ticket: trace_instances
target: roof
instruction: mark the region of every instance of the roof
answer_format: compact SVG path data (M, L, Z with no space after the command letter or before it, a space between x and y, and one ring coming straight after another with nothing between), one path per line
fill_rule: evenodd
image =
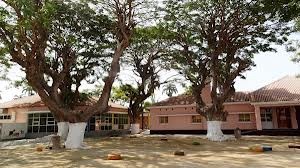
M181 105L190 105L195 104L195 99L193 95L182 94L182 95L175 96L156 103L151 106L164 106ZM234 96L226 102L248 102L250 101L250 97L249 93L243 92L236 92Z
M286 76L282 78L263 87L259 89L252 92L236 92L235 95L230 98L227 102L275 102L296 101L300 101L300 78L299 78L295 76ZM182 94L174 97L171 97L167 99L154 104L152 105L155 106L162 106L183 105L191 105L195 103L195 98L191 95Z
M41 98L37 95L34 95L30 96L19 98L6 102L0 104L0 109L11 108L31 107L41 106L45 106L45 105L41 100ZM111 102L109 102L108 105L114 108L128 109L127 108L127 107ZM90 105L98 99L95 98L91 98L91 100L82 104L83 105Z
M30 96L14 99L10 101L6 102L0 104L0 108L2 109L6 108L19 107L26 107L31 105L35 103L37 103L41 101L40 97L37 95L32 95L34 96Z
M187 105L194 104L195 102L194 96L185 94L181 94L183 95L179 95L177 96L171 97L167 99L153 104L152 106L163 106L180 105Z
M235 94L228 100L226 101L229 102L250 102L251 100L251 93L247 92L235 92Z
M284 101L300 101L300 78L299 78L295 76L286 76L282 78L257 90L251 93L251 98L253 102L265 102Z

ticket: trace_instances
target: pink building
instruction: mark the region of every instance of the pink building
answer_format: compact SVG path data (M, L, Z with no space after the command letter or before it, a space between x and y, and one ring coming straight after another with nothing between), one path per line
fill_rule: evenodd
M57 123L54 118L47 106L43 103L38 95L30 96L16 99L0 104L0 139L12 139L28 137L27 138L39 137L43 136L57 132ZM104 114L97 114L91 117L87 124L86 133L84 134L88 135L93 136L110 134L116 132L128 132L129 126L130 126L127 107L122 106L111 102L109 102L109 111ZM78 108L90 105L90 103L96 100L92 99L90 101L82 102Z
M287 76L257 90L249 93L243 92L237 92L229 101L225 103L225 109L229 114L226 120L222 124L222 130L228 133L238 127L244 131L263 132L254 130L275 130L285 132L287 129L299 133L300 119L300 78ZM151 133L197 133L206 132L206 123L205 118L196 113L195 106L195 102L193 96L185 95L181 95L169 98L163 101L157 103L150 107L150 127ZM210 101L210 87L208 86L202 91L202 96L208 104Z

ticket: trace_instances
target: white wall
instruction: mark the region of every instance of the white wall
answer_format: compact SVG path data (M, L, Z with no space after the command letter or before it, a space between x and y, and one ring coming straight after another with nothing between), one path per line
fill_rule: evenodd
M24 138L27 131L27 124L25 123L4 123L2 124L1 125L1 134L0 138L1 140L8 139L15 139Z

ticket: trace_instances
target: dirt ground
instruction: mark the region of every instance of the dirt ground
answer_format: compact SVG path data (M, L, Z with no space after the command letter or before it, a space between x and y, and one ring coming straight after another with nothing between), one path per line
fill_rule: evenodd
M36 151L36 146L20 146L14 149L0 149L0 167L7 167L11 168L15 167L30 168L51 167L55 168L74 167L85 168L85 167L96 168L133 168L137 167L146 168L198 168L202 167L209 168L235 168L239 167L256 168L261 168L272 167L277 168L281 167L290 168L300 168L300 149L290 149L286 146L290 144L300 143L300 137L243 137L241 141L217 142L210 142L201 137L182 137L168 136L168 141L161 141L159 137L148 136L133 138L127 137L101 138L85 139L85 141L90 147L89 149L79 150L59 150L61 151L46 150L39 152ZM250 152L249 147L255 145L269 145L273 147L273 151L261 153ZM123 156L123 160L117 161L105 160L108 153L119 153ZM173 153L176 150L182 150L187 154L184 156L174 156ZM200 142L199 146L191 145L194 141Z

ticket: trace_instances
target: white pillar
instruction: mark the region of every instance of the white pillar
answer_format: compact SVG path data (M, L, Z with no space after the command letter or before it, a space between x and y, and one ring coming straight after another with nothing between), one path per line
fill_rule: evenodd
M297 119L295 118L297 118L296 115L296 110L294 106L293 106L291 107L290 108L290 113L291 121L292 129L297 129L298 127Z
M261 115L260 111L260 107L259 106L255 106L255 112L256 124L257 130L262 130Z

